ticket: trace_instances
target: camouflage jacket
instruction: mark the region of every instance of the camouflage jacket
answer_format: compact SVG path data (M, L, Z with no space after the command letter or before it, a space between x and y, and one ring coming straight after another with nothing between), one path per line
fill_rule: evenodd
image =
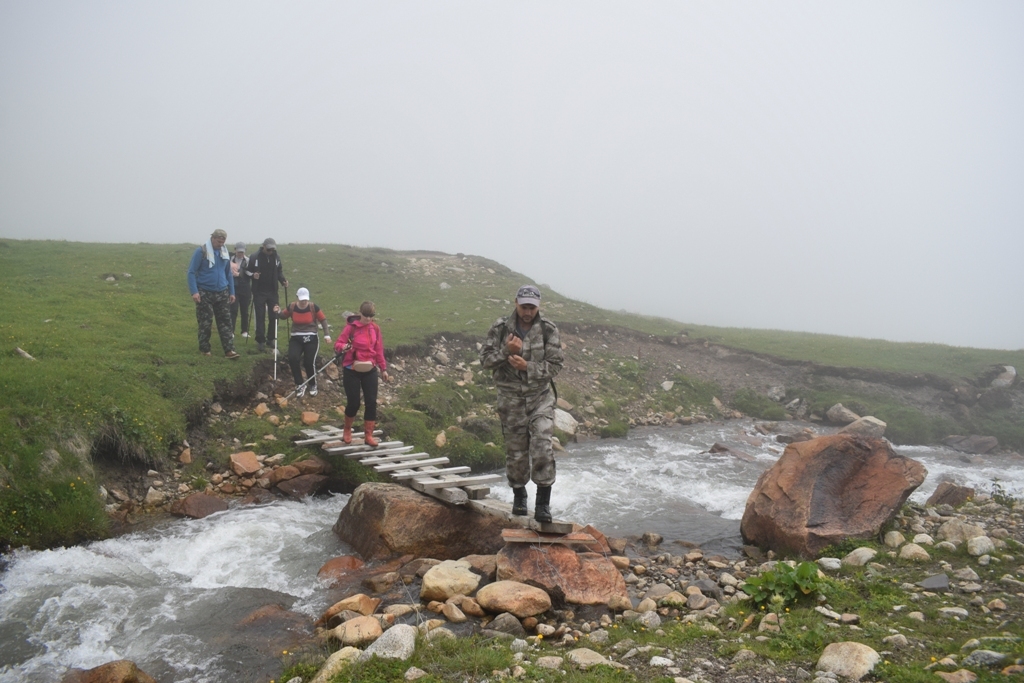
M523 341L522 357L527 361L527 371L517 371L507 361L509 355L505 343L507 336L515 330L516 316L514 310L510 317L497 319L488 332L487 339L481 351L481 363L483 368L491 370L498 391L521 395L537 395L548 389L553 379L561 371L564 360L557 326L539 314Z

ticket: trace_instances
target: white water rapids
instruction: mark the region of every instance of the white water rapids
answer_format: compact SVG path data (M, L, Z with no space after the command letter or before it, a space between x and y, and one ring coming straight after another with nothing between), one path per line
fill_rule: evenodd
M316 579L317 570L328 559L349 551L330 530L348 496L231 509L202 520L170 521L156 528L74 548L14 552L0 579L0 683L57 681L69 667L90 668L115 659L129 658L162 683L212 683L216 681L267 681L281 673L269 634L247 631L246 616L271 603L315 618L332 600ZM760 473L779 457L783 446L755 433L749 420L632 432L628 438L576 444L559 457L552 506L557 517L595 525L611 536L634 536L650 529L671 540L687 540L726 554L735 554L740 544L738 529L746 498ZM1011 456L972 457L931 447L901 447L896 450L923 463L930 475L911 499L923 502L944 476L987 491L996 480L1011 494L1024 491L1024 468ZM705 452L718 441L749 457ZM496 487L492 495L511 501L508 487Z

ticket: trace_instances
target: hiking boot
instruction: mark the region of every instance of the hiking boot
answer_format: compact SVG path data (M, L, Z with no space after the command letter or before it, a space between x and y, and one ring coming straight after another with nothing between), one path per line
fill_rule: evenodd
M375 421L364 421L364 443L366 446L375 447L379 445L379 442L373 435L375 427Z
M312 383L309 389L309 394L314 397L317 396L318 392L318 387L316 383L314 383L316 382Z
M512 509L512 514L516 516L526 516L528 513L527 503L528 499L525 487L513 487L514 499Z
M537 497L535 507L535 521L542 523L550 523L553 521L550 509L550 504L551 486L537 486Z
M305 396L306 390L306 384L301 384L303 385L298 386L296 390L296 397L301 398Z
M212 356L212 352L210 351L201 351L201 354L205 356Z
M247 332L242 332L241 335L242 338L247 338L249 337L249 333Z
M237 359L241 356L236 351L232 350L225 354L226 359Z

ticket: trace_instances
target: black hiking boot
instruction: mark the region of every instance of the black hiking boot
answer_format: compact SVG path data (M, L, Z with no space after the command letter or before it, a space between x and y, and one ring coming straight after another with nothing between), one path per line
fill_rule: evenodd
M512 509L512 514L516 516L525 516L528 514L527 499L527 492L525 487L513 487L514 499Z
M535 507L535 521L542 523L552 523L552 517L550 507L551 486L537 486L537 497Z

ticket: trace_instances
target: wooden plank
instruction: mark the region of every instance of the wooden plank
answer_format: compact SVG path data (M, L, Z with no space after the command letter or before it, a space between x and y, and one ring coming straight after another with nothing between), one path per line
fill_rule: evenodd
M333 454L345 454L361 452L379 449L385 449L404 446L403 442L395 441L382 442L379 447L373 447L367 446L362 443L345 444L342 442L336 442L341 445L333 445L326 443L322 446L323 450Z
M369 467L374 467L378 465L406 462L412 463L418 460L423 460L432 457L423 451L417 453L404 453L388 456L376 458L364 458L359 460L360 463ZM410 467L417 467L414 463Z
M443 469L439 469L431 467L424 467L423 471L412 470L404 471L392 472L390 477L394 480L399 481L416 477L461 474L472 471L469 466L458 466Z
M406 462L401 462L397 463L388 463L374 466L375 471L380 472L388 472L394 470L408 469L414 463ZM429 465L447 464L450 460L446 457L415 461L418 466Z
M507 523L523 528L532 528L539 531L554 533L568 533L572 531L573 527L572 523L556 520L549 524L540 524L531 517L523 516L512 516L511 511L511 504L491 498L471 499L467 503L468 507L478 513L494 516L502 519Z
M531 529L502 529L502 539L507 543L555 544L580 544L589 545L598 543L594 537L584 532L571 532L564 534L541 533Z
M424 488L414 481L408 483L413 489L436 498L450 504L457 505L464 505L469 500L464 490L460 488L442 488L428 489Z
M497 482L502 480L502 475L479 475L472 477L460 477L434 481L424 480L413 480L427 488L460 487L468 485L491 483Z
M365 451L360 454L364 457L359 458L359 463L370 466L413 456L428 456L426 452L411 453L415 446L404 446L404 447L382 451L377 450L373 451Z
M482 485L471 485L463 487L471 500L477 500L486 498L490 491L490 487Z

